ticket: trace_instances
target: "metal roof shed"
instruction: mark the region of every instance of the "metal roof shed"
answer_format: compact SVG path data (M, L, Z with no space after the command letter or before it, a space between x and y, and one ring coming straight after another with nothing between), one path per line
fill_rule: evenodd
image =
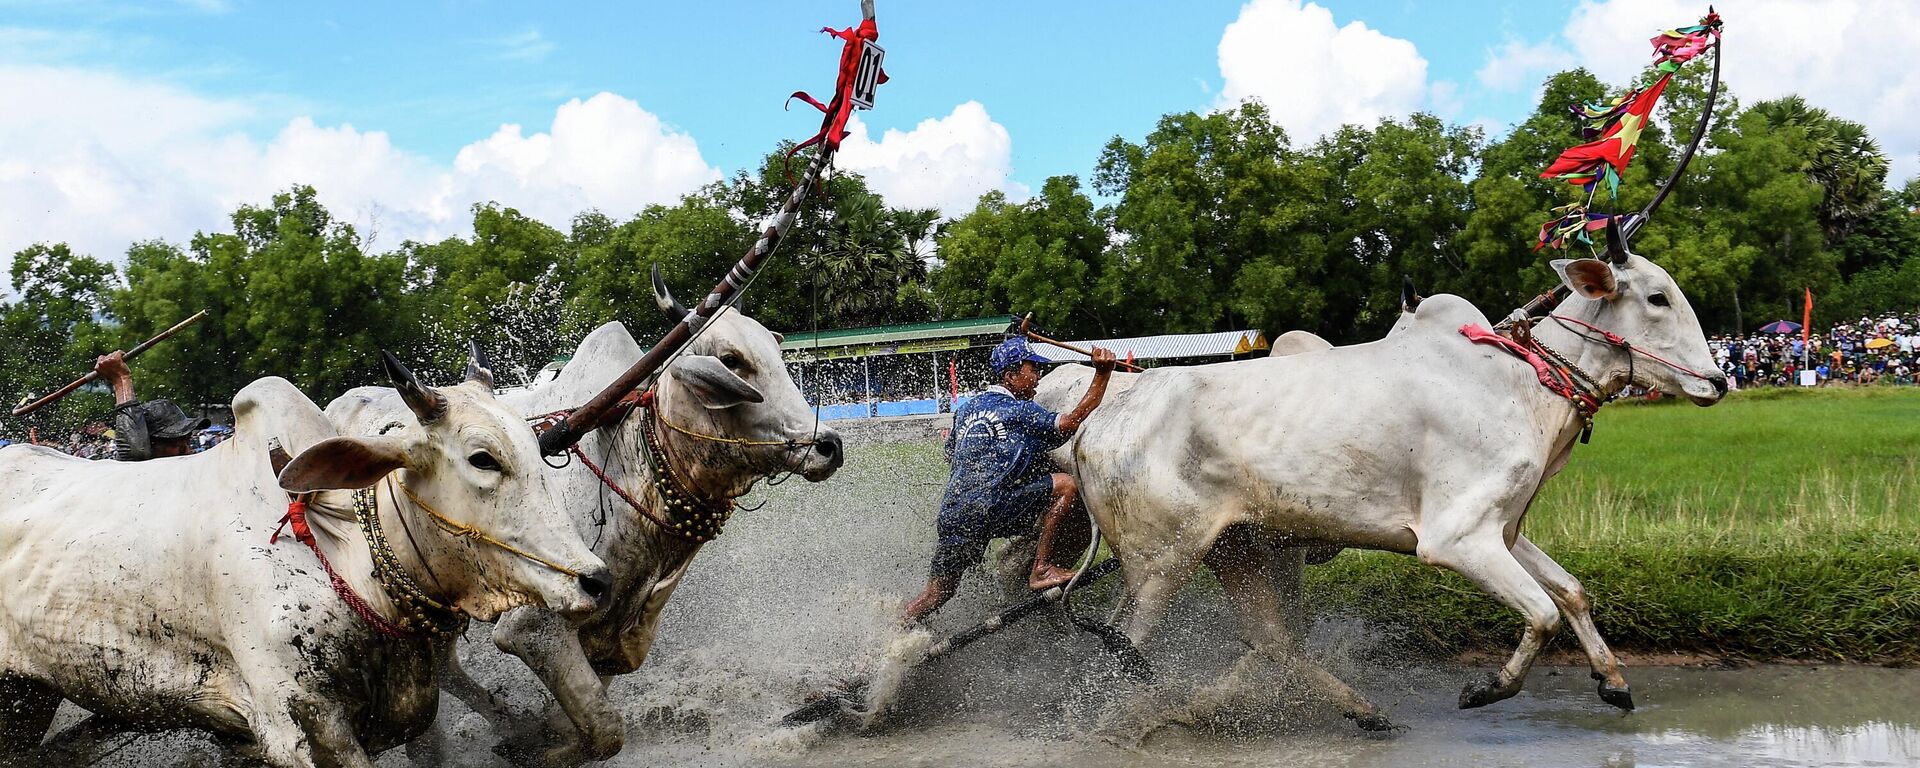
M1190 358L1234 356L1269 349L1271 344L1259 330L1243 330L1212 333L1159 335L1141 337L1068 342L1083 349L1098 346L1111 350L1124 359L1130 355L1136 360L1160 360ZM1035 344L1033 350L1053 362L1086 362L1087 356L1049 345Z

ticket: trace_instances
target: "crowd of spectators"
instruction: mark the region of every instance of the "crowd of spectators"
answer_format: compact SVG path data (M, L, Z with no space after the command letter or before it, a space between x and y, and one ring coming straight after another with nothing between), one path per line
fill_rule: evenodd
M1837 324L1824 333L1808 333L1804 343L1800 332L1778 333L1755 332L1744 336L1712 336L1708 342L1717 362L1736 388L1808 384L1803 372L1812 371L1814 386L1838 382L1860 384L1882 383L1914 384L1920 376L1920 314L1904 313Z
M81 458L93 460L115 459L116 447L112 430L103 424L95 424L80 432L73 433L66 438L49 440L38 437L38 444ZM196 453L206 450L222 442L232 434L232 429L220 424L194 432L190 439L188 452ZM0 434L0 448L15 443L27 443L37 438Z

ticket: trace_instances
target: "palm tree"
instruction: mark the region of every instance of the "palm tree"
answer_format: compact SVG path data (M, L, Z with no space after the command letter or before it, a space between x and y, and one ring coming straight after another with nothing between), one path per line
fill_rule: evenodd
M1844 239L1860 221L1878 210L1889 163L1886 155L1861 124L1835 117L1825 110L1810 105L1801 97L1796 95L1757 104L1752 108L1764 117L1773 129L1797 128L1805 132L1813 151L1800 169L1821 185L1825 192L1819 214L1824 232L1830 243Z
M885 210L878 195L852 195L836 202L834 223L816 263L821 308L829 323L836 326L869 325L925 318L928 303L919 298L928 279L927 261L939 216L935 210Z

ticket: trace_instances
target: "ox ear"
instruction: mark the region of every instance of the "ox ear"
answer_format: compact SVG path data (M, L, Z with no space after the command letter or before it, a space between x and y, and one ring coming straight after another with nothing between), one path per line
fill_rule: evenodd
M1617 282L1612 267L1604 261L1589 258L1573 260L1558 259L1551 262L1551 266L1559 275L1568 288L1578 295L1591 299L1613 299L1617 294Z
M317 443L294 457L278 475L281 487L288 492L299 493L338 489L355 490L371 486L391 472L404 466L404 443L397 437L334 437Z
M777 344L782 343L787 339L784 334L774 331L768 331L773 337Z
M444 396L420 383L414 375L389 352L381 350L383 365L391 381L420 424L424 425L432 423L442 416L447 406Z
M705 355L684 355L669 369L675 379L690 388L703 407L713 410L725 409L744 403L762 403L765 397L758 389L732 372L716 357Z
M494 388L494 377L491 365L478 341L469 339L469 357L465 376L465 380L471 382L478 382L490 390Z

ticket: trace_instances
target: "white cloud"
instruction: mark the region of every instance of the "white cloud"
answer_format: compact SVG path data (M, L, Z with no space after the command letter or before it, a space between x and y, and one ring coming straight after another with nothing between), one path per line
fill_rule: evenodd
M537 28L530 27L520 32L492 39L487 42L496 49L496 57L504 60L526 62L535 62L543 59L554 50L555 44L545 38Z
M1538 88L1546 77L1571 66L1575 58L1560 46L1550 41L1531 43L1510 39L1497 49L1490 50L1487 62L1475 74L1481 86L1498 91L1509 91L1527 87Z
M1911 118L1920 112L1920 67L1913 66L1915 50L1920 50L1920 5L1904 0L1831 0L1817 4L1788 0L1752 0L1723 6L1728 57L1723 66L1723 79L1746 104L1796 93L1841 117L1864 123L1894 161L1892 178L1896 184L1920 171L1920 125ZM1579 62L1610 83L1625 83L1651 60L1649 38L1659 30L1690 23L1703 11L1698 3L1680 0L1585 0L1573 13L1563 31Z
M462 149L450 166L394 146L383 131L318 125L306 117L293 118L264 143L244 133L240 126L262 119L248 101L216 98L107 73L66 68L0 66L0 103L19 105L0 124L0 256L35 242L66 241L95 256L118 258L134 240L158 237L181 243L197 231L223 231L232 210L242 203L260 204L292 184L312 184L337 218L376 228L385 247L407 238L432 239L468 232L470 205L494 199L558 227L589 206L623 217L651 203L669 202L721 176L705 163L693 138L671 129L633 101L608 93L560 105L547 132L530 133L510 124Z
M1372 124L1382 117L1410 114L1428 104L1427 63L1412 42L1380 33L1357 20L1338 26L1329 9L1299 0L1252 0L1241 7L1239 17L1226 27L1218 47L1218 62L1224 82L1216 106L1230 107L1252 97L1261 100L1297 143L1308 142L1347 123Z
M549 222L562 222L591 206L613 215L629 215L650 204L670 203L700 186L722 178L719 170L706 165L692 136L674 131L633 101L605 92L584 101L574 99L559 107L549 133L524 135L520 125L502 125L492 136L461 149L454 162L455 181L466 188L463 198L496 199Z
M948 116L923 120L912 131L887 130L877 143L870 137L868 129L856 116L848 123L848 136L843 140L835 165L861 174L893 207L938 208L948 216L960 216L972 209L981 193L1002 188L1014 199L1024 199L1030 190L1008 178L1011 172L1011 139L1005 127L994 121L980 102L968 101L957 106Z

